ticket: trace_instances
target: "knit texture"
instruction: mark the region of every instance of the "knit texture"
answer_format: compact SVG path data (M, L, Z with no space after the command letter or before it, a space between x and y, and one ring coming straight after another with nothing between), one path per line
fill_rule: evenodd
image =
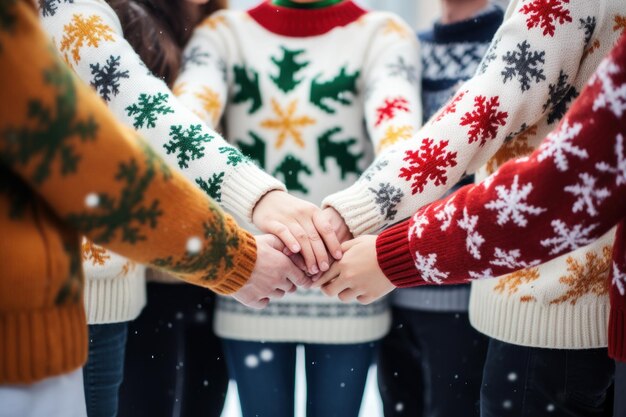
M425 122L440 109L456 92L461 83L469 79L476 71L495 33L501 24L504 13L498 6L489 5L475 16L465 20L449 24L435 23L433 29L419 34L422 66L421 82L422 86L421 94L424 118ZM445 312L467 311L469 305L470 285L444 287L400 289L392 293L392 304L403 308ZM473 175L468 175L450 189L450 193L466 184L473 183Z
M624 308L626 304L626 280L623 224L617 231L617 241L613 250L610 245L614 235L613 225L626 220L626 142L626 34L607 59L602 62L584 90L558 126L531 155L507 163L480 184L465 187L443 201L423 207L410 219L382 233L377 240L378 263L396 286L461 283L476 280L489 285L489 290L501 295L496 302L472 305L478 312L479 324L485 326L502 315L511 315L512 328L499 330L513 339L516 329L525 329L531 336L523 342L536 346L549 345L558 348L582 348L606 345L608 306L603 300L611 291L610 353L617 358L624 358ZM565 254L565 271L554 280L545 279L541 269L561 267L559 256ZM599 250L588 249L590 244L600 246ZM499 279L487 279L513 272ZM577 259L583 254L584 262Z
M188 61L175 85L180 99L212 125L222 117L229 140L268 172L283 180L291 193L317 204L327 195L349 186L372 160L374 152L396 141L406 139L419 128L421 120L418 78L418 49L414 35L400 19L388 13L365 12L350 1L320 9L282 9L266 2L248 12L226 11L215 14L197 28L183 56L206 56L202 61ZM357 343L378 339L388 331L389 311L386 300L368 306L346 305L326 297L319 291L300 291L273 303L261 312L245 308L228 299L219 299L216 317L216 330L221 336L235 339L335 343ZM382 185L371 187L383 198L397 193L395 187ZM303 36L297 29L310 24L323 29L322 34ZM348 18L334 10L359 10ZM276 32L275 25L284 25L294 30Z
M389 183L397 187L404 196L393 203L394 222L409 217L422 206L439 198L466 173L475 173L479 181L509 159L530 154L557 124L624 29L625 13L623 0L607 0L589 2L584 0L524 1L511 1L505 18L475 76L460 87L459 93L410 140L396 145L381 155L355 185L326 199L325 204L336 208L356 235L376 231L390 222L375 210L380 206L369 190L370 184ZM588 327L584 315L565 310L565 304L545 304L553 294L546 293L532 301L497 291L492 280L472 283L470 318L477 330L503 341L527 346L586 348L601 346L606 344L606 326L600 325L590 329L598 343L581 344L578 339L564 340L557 346L552 345L548 337L538 342L535 334L558 334L567 330L541 323L530 325L547 308L551 316L567 316L576 329ZM602 253L604 246L611 245L610 241L589 242L589 246L564 256L539 269L540 281L546 282L545 291L559 285L559 278L568 274L568 256L587 267L587 253ZM483 317L482 312L505 306L505 314ZM608 294L597 294L595 302L608 308ZM522 311L521 303L527 304Z
M29 383L76 369L85 361L87 350L87 335L82 293L83 289L79 233L100 244L135 261L162 267L193 283L224 293L236 291L247 281L256 261L255 240L178 173L173 171L133 132L121 125L92 90L78 81L58 58L41 28L32 2L25 0L0 2L0 78L3 82L0 92L0 227L3 237L0 242L0 384Z

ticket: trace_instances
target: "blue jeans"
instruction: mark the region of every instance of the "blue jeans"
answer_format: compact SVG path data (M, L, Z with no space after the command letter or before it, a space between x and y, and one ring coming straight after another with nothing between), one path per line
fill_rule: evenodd
M88 360L83 369L85 397L88 417L117 417L119 388L123 380L124 358L127 335L127 322L120 323L93 325L89 325L89 341Z
M224 347L229 373L237 383L243 417L293 417L294 413L295 380L297 343L267 343L224 340ZM307 394L306 417L358 417L368 371L373 360L377 343L342 345L304 344Z
M614 361L608 357L606 349L569 350L536 348L514 345L491 339L485 364L481 397L481 417L611 417L613 413L612 387L614 372Z

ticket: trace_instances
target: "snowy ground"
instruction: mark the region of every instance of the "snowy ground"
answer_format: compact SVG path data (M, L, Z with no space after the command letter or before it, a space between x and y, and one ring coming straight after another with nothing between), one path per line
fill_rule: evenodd
M374 366L370 370L365 390L364 400L361 407L360 417L382 417L382 407L376 383L376 371ZM298 362L296 388L296 410L295 417L305 417L304 410L305 396L304 353L302 349L298 349ZM222 417L241 417L241 413L236 388L231 380Z

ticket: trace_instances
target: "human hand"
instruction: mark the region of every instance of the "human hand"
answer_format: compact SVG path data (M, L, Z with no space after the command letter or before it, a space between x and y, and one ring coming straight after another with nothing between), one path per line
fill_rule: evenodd
M315 226L323 227L323 225L330 224L337 238L341 243L353 239L353 236L341 215L332 207L328 207L321 210L318 215L314 217Z
M362 304L368 304L382 297L392 291L395 287L384 274L378 265L376 249L376 236L370 235L365 235L342 244L343 255L342 259L334 263L327 272L322 275L311 287L321 288L324 293L331 297L337 296L343 302L350 302L355 300Z
M253 223L263 232L273 234L282 240L291 253L300 253L304 259L307 270L310 274L316 274L322 271L327 271L332 259L328 257L327 250L336 259L341 259L341 247L332 225L321 218L321 211L317 206L294 197L283 191L271 191L261 198L255 207L252 216Z
M257 247L257 257L255 266L247 283L240 289L232 295L236 300L251 308L262 309L269 303L270 299L279 299L289 292L294 292L298 286L309 287L312 281L294 263L290 258L283 253L284 245L276 236L270 235L255 236Z

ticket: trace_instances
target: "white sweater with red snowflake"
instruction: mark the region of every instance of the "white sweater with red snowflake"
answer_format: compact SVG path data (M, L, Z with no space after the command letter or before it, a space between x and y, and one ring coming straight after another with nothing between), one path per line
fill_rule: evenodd
M178 168L188 178L192 180L223 207L239 217L250 221L255 203L267 192L277 189L284 190L284 185L258 168L208 126L196 115L179 102L163 81L151 74L131 46L124 38L121 24L114 10L104 0L74 0L70 1L42 0L39 4L42 23L62 57L83 81L93 86L119 120L135 128L171 166ZM86 279L85 300L90 324L132 320L138 315L145 302L144 268L127 264L127 260L109 252L102 252L95 261L92 252L83 252Z
M453 284L486 279L499 294L523 294L518 307L521 311L536 302L547 306L524 325L535 331L552 322L567 322L568 318L548 309L548 305L571 306L586 319L594 318L584 313L597 307L599 296L611 292L610 352L616 358L626 361L626 228L626 97L626 35L624 35L610 56L603 61L585 89L559 125L530 156L510 161L481 183L465 187L442 201L425 206L410 219L383 232L376 241L379 264L389 279L398 287ZM567 255L567 270L548 291L540 273L541 263L594 242L620 221L615 248L604 246L601 251L586 251L586 263ZM567 329L570 333L556 333L552 335L555 343L568 338L577 339L581 345L593 344L592 335L584 326ZM586 323L590 328L607 322L602 321ZM492 320L506 311L494 310ZM512 272L499 280L487 279Z
M410 140L395 145L382 154L354 186L327 198L324 202L339 211L355 234L371 233L410 216L422 206L439 198L466 173L475 172L479 181L508 159L529 154L556 125L626 26L626 3L622 0L513 0L506 12L504 21L475 76L460 88L459 94ZM559 280L568 275L568 257L587 266L588 256L601 254L604 247L611 246L613 238L610 233L584 247L541 266L536 270L540 277L537 281L517 287L515 291L500 291L499 281L490 280L473 283L470 301L470 320L476 329L494 338L514 344L553 348L587 348L607 346L608 297L606 293L590 294L575 302L551 303L568 291ZM369 189L378 184L389 184L397 189L394 200L383 200ZM395 213L386 216L380 212Z
M184 53L185 65L175 87L181 100L209 123L216 123L222 116L228 139L270 173L283 180L291 193L317 204L325 197L352 184L372 160L375 151L411 135L421 126L421 106L419 90L419 51L414 34L400 19L388 13L366 11L347 0L332 6L313 9L300 9L277 6L265 2L247 12L230 10L217 13L197 27ZM223 297L219 300L216 315L216 332L221 336L235 339L335 343L357 343L379 339L388 331L390 315L386 299L365 307L356 303L347 305L326 297L318 290L301 290L271 304L261 312L245 308Z

